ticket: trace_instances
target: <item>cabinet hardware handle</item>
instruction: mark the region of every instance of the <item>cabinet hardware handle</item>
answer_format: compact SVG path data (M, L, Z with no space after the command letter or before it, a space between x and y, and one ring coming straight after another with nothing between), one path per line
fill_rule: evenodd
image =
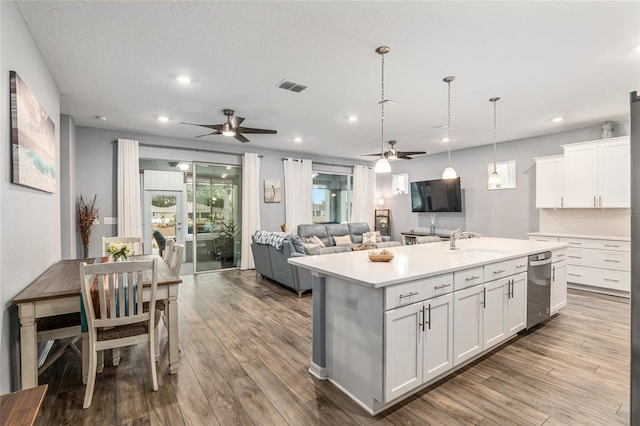
M483 300L482 305L483 303L483 308L487 309L486 308L486 287L484 287L483 290Z
M427 325L428 323L428 328L430 331L431 327L431 306L429 303L428 308L428 320Z
M515 279L512 279L511 282L511 298L515 297L514 296Z
M602 207L602 196L599 196L599 206Z
M420 294L417 292L411 292L405 295L400 295L399 298L401 299L414 296Z
M561 197L561 207L564 207L564 204L563 206L564 202L564 197Z
M472 281L481 277L477 276L471 276L473 277L469 277L465 278L466 281L469 282L467 281Z
M563 257L567 254L561 253L556 255L558 256L556 257Z
M580 259L583 257L579 256L570 256L572 255L568 256L570 258Z
M596 207L597 207L596 201L596 197L594 194L593 201L593 206Z
M438 285L433 288L435 289L443 289L450 286L452 284L441 284L443 285Z
M618 282L621 280L616 279L604 278L605 281L614 282Z
M582 275L573 273L568 273L567 275L580 277Z
M506 271L504 270L497 270L492 272L494 273L492 274L498 274L503 273Z
M552 282L555 282L555 268L557 267L553 266L552 269Z
M582 245L582 244L581 242L577 242L569 241L569 244L578 245Z
M420 311L418 311L418 320L419 328L422 330L420 331L424 331L424 307L423 305Z
M524 268L528 265L516 265L517 270L518 269Z
M620 262L619 260L609 259L604 259L605 263L606 262L621 263Z
M605 247L612 247L619 248L620 246L621 245L609 244L604 244Z

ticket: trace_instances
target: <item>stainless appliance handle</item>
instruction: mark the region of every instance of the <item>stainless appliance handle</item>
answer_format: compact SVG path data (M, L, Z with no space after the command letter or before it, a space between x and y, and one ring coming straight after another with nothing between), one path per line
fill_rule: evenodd
M531 260L529 261L529 265L532 266L536 266L543 265L551 263L551 259L549 258L550 259L540 260L535 260L537 261Z

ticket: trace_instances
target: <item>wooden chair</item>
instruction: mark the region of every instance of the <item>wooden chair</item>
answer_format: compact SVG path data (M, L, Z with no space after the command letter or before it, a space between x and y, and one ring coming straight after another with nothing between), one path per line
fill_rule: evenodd
M173 252L173 245L175 244L175 240L173 239L168 239L165 244L165 248L162 257L165 261L165 262L169 263L169 257L172 256Z
M155 360L155 338L154 331L156 320L155 309L157 285L157 258L149 261L112 262L88 265L84 262L80 263L81 289L83 304L87 317L89 341L89 368L83 408L90 406L94 390L97 368L98 353L106 349L117 348L145 342L149 345L149 359L153 391L157 391L158 387ZM150 283L151 291L149 302L149 311L143 312L143 284L145 280Z
M109 244L114 243L126 243L130 244L134 254L140 255L144 254L144 250L142 237L132 236L116 236L112 237L102 237L102 256L107 256L108 254L106 250Z

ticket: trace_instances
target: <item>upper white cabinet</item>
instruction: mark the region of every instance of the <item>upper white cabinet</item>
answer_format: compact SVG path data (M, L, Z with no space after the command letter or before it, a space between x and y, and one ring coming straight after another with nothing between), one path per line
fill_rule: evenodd
M536 165L536 208L559 208L563 207L564 186L564 167L563 169L564 157L561 155L542 157L534 158Z
M568 145L564 145L564 199L563 208L592 208L596 207L609 208L630 208L630 151L629 136Z

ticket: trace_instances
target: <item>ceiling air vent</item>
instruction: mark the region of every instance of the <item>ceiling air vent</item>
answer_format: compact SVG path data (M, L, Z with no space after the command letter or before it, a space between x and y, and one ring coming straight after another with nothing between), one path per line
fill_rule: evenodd
M277 83L277 87L282 88L282 89L299 93L306 89L308 87L305 85L301 84L290 81L284 79Z

